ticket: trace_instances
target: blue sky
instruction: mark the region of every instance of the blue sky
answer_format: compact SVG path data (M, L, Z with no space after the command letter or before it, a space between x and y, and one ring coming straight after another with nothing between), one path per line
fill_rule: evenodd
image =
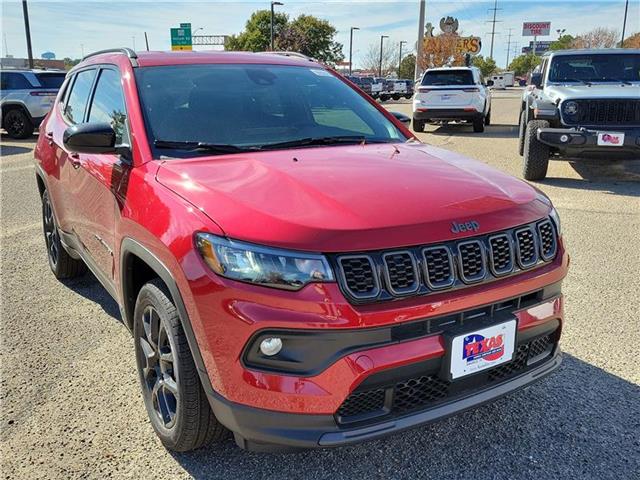
M257 9L269 8L269 1L201 1L191 2L158 0L122 2L29 0L29 7L34 55L53 50L58 57L80 57L82 53L117 46L134 46L141 50L144 46L144 30L148 33L151 50L165 50L170 48L169 29L183 22L191 22L194 28L203 27L206 34L232 34L241 31L249 15ZM382 0L323 1L281 0L286 5L275 8L294 17L302 13L315 15L330 21L338 30L337 40L344 44L345 57L348 53L349 27L361 27L354 35L354 63L356 67L370 45L378 43L381 34L389 35L391 42L407 41L411 50L417 40L418 0L388 1ZM621 30L625 0L602 0L597 2L536 0L498 0L498 34L495 38L494 57L500 67L505 65L508 31L512 29L512 44L525 45L531 39L521 37L522 21L551 21L553 37L557 28L566 29L567 33L578 34L599 26L611 27ZM483 41L482 54L489 55L491 25L487 22L494 1L427 0L427 20L437 27L442 16L458 17L462 34L481 36ZM27 56L21 2L13 0L2 0L2 54L6 51L15 56ZM630 0L626 32L640 32L640 0Z

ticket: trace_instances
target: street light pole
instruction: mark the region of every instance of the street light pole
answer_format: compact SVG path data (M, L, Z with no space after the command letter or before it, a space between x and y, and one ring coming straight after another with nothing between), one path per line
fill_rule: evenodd
M381 35L380 42L380 49L379 68L379 77L382 77L382 69L383 51L383 41L386 37L387 39L389 37L385 35Z
M274 6L278 5L279 6L285 5L283 3L276 1L271 1L271 12L270 33L270 50L274 52Z
M353 34L354 30L359 30L359 27L351 27L350 32L349 56L349 73L351 76L352 72L352 54L353 38Z
M23 13L25 28L29 66L29 68L33 69L34 65L31 40L29 18L28 13L27 0L22 0Z
M416 49L416 59L414 73L414 80L417 80L420 76L422 72L421 63L423 54L424 40L425 16L425 0L420 0L419 5L419 14L418 31L418 35Z
M400 71L402 59L402 45L408 43L405 41L400 41L399 44L399 55L398 74L398 78L400 75Z
M624 19L623 22L622 35L620 47L623 48L624 41L625 37L626 23L627 19L628 7L629 2L626 0L625 7Z

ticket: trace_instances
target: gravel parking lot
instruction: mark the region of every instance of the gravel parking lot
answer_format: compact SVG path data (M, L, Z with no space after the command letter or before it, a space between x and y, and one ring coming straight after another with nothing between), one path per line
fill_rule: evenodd
M552 161L548 179L536 185L549 195L560 212L571 259L570 273L565 283L567 321L562 342L565 360L558 374L495 403L440 422L371 443L339 449L283 455L247 453L237 448L233 442L187 454L171 454L162 447L148 423L137 381L132 338L121 323L116 304L91 275L65 283L56 282L48 267L41 231L40 208L32 164L33 141L13 141L4 135L0 168L1 204L1 385L0 452L3 478L243 478L328 479L351 478L461 478L486 479L568 478L640 479L640 370L638 359L640 340L640 161ZM517 151L518 90L494 93L492 123L483 134L474 134L469 126L429 127L420 137L427 142L463 153L519 177L521 164ZM385 103L386 108L410 113L411 103Z

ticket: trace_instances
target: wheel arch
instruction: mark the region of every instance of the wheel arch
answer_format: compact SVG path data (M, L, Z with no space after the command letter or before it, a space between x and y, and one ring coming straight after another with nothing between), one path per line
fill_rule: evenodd
M30 113L27 107L23 103L17 102L9 102L7 103L3 103L1 109L2 107L1 124L2 128L4 128L4 123L6 114L11 111L16 110L21 110L28 118L33 123L33 118Z

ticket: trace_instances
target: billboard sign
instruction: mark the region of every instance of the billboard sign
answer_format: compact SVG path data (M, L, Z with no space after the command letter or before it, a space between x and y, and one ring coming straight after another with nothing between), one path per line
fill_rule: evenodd
M537 41L535 45L535 53L539 55L549 51L550 47L553 42L551 41ZM528 46L522 47L522 53L527 54L532 53L534 48L534 42L530 41Z
M550 34L551 22L523 22L523 31L522 36L547 36Z
M171 48L173 51L180 50L192 50L192 43L191 24L179 24L182 26L179 28L171 28Z

